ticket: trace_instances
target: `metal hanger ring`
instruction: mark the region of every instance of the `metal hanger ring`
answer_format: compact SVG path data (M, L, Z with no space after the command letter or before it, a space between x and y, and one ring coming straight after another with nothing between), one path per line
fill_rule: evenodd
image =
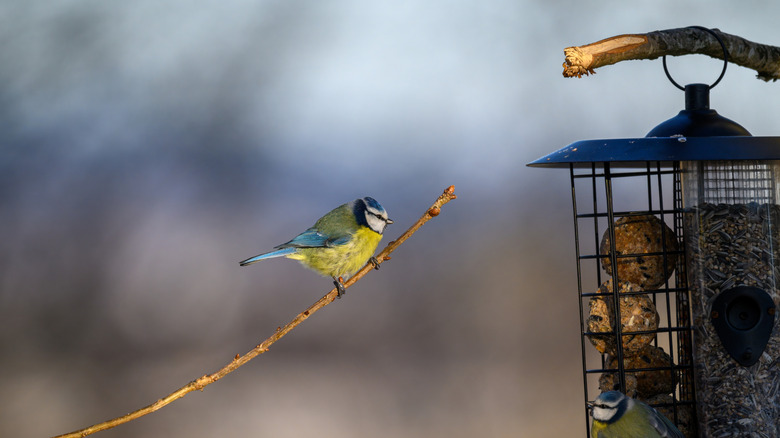
M721 46L724 54L724 64L720 75L715 82L709 85L709 90L713 88L721 81L725 74L728 64L728 51L725 44L718 34L711 29L700 26L690 26L687 28L703 30L714 36ZM671 83L681 90L685 90L685 88L676 82L672 77L668 69L666 59L666 55L664 55L662 59L663 66L665 74Z

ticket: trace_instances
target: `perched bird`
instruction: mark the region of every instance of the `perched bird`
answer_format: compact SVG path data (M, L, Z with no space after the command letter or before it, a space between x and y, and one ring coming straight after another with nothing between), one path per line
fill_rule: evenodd
M591 432L592 438L685 438L672 422L649 405L629 397L617 391L608 391L600 394L591 405L593 421Z
M241 267L269 258L285 257L299 261L305 266L323 275L332 277L337 288L339 297L344 294L344 287L339 278L346 275L351 275L362 267L370 260L378 270L379 265L373 255L387 225L393 223L382 206L374 198L366 197L339 206L317 220L313 226L286 243L276 246L273 251L255 256L240 262Z

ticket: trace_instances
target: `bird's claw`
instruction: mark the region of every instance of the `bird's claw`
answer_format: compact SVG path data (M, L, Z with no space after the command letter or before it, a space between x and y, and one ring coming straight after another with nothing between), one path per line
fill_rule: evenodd
M344 295L346 291L341 278L335 278L334 276L334 285L336 286L337 290L337 298L340 298L339 299Z
M369 260L370 263L373 264L375 270L379 270L380 266L380 264L378 260L375 256L371 256Z

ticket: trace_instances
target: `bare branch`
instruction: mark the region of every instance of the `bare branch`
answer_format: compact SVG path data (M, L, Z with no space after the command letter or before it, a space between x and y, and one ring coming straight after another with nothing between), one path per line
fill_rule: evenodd
M79 438L123 424L154 412L193 391L202 389L226 376L259 355L268 351L269 347L317 311L334 301L338 295L338 290L334 287L331 291L298 315L286 325L277 329L275 333L251 350L242 356L238 355L229 363L214 373L205 375L194 380L168 395L147 406L122 416L79 430L54 437L55 438ZM390 259L389 255L399 246L410 237L424 224L433 217L438 216L443 205L456 198L454 191L454 186L449 186L438 198L431 207L427 209L420 219L398 238L387 245L376 257L378 265ZM343 284L345 288L349 288L376 266L368 262L364 267Z
M703 54L714 58L723 59L723 50L716 38L704 30L693 28L680 28L652 32L645 34L631 34L615 36L583 46L568 47L564 49L565 59L563 77L579 77L593 73L596 68L627 60L646 59L655 59L665 55L674 56L693 54ZM758 78L768 82L780 79L780 47L761 44L749 41L741 37L732 35L713 29L723 41L729 53L729 62L755 70Z

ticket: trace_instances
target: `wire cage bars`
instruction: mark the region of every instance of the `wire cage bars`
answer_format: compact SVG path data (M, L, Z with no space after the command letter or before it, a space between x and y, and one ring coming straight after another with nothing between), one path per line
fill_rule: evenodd
M591 422L586 405L601 392L614 389L646 402L666 415L688 437L697 436L693 376L691 316L683 236L684 225L680 163L645 162L643 166L617 169L608 162L594 162L588 167L570 166L577 267L586 423Z

